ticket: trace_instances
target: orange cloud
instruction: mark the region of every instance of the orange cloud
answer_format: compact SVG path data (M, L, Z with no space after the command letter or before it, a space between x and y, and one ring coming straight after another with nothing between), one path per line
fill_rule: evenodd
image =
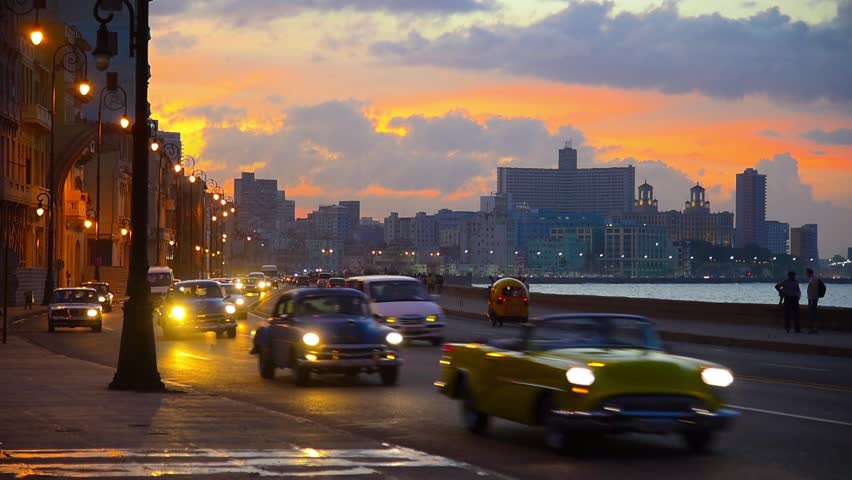
M434 189L410 190L400 190L392 189L376 185L370 185L358 192L357 195L364 196L385 197L408 198L416 197L425 198L434 198L440 196L441 194L440 190Z

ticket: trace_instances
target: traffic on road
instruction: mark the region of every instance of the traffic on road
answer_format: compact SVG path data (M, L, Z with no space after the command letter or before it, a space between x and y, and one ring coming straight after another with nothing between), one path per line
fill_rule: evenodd
M173 283L156 312L158 366L162 376L174 388L189 388L301 417L383 441L486 467L514 478L562 478L579 473L607 478L651 478L690 470L696 478L715 478L720 469L737 478L759 472L796 478L838 478L838 466L846 461L836 453L852 448L852 362L844 359L682 344L663 344L654 332L652 318L603 315L569 315L494 326L491 321L449 317L416 279L401 277L348 277L344 287L302 286L301 277L279 278L277 290L268 276L250 275ZM59 304L47 318L34 318L18 326L21 335L51 350L105 365L114 366L122 324L120 301L112 313L96 311L103 324L102 335L62 335L49 325ZM422 327L440 323L440 342L419 342ZM92 309L100 309L95 291L61 289L58 295L89 294ZM395 301L414 309L387 313L380 304ZM408 325L417 327L407 339Z

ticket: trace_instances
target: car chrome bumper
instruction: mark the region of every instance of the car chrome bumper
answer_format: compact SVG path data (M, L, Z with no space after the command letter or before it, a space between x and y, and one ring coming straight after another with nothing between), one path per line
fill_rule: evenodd
M694 410L690 412L625 411L594 411L590 412L568 411L553 411L557 416L557 425L566 430L573 430L607 432L629 432L662 433L680 432L694 430L723 430L731 427L739 413L729 409L721 409L715 412L704 410Z
M426 323L422 324L409 325L399 324L383 324L392 328L401 334L407 339L440 338L444 337L444 324L440 323Z
M83 326L96 325L102 322L102 318L100 316L96 317L68 317L50 318L49 323L50 325L62 327L72 327Z
M396 366L401 366L404 362L399 358L392 359L379 357L375 359L348 359L328 360L320 359L312 361L305 359L298 359L297 363L299 367L312 367L328 369L338 369L379 367Z

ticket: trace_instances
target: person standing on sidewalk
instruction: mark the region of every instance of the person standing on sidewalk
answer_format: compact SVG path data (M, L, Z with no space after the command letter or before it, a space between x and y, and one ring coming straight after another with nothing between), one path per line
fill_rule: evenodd
M806 272L808 279L807 291L808 303L809 334L813 334L817 333L817 307L820 296L820 279L814 275L814 270L811 268L807 268Z
M795 272L791 271L788 274L788 278L777 284L775 288L784 298L784 314L785 328L788 334L790 331L790 323L792 317L794 326L796 333L801 333L799 318L799 302L801 295L800 287L797 281Z

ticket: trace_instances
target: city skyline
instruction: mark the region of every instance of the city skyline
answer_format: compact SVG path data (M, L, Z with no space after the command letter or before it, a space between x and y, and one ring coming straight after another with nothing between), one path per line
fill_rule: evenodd
M167 129L183 132L188 152L197 153L205 170L230 179L247 170L275 180L299 206L297 217L340 196L361 199L364 214L380 218L390 211L412 214L420 210L475 209L479 196L496 190L496 166L552 167L556 148L571 138L579 150L579 167L635 165L637 177L655 183L662 210L678 207L687 188L697 181L706 187L715 209L734 211L734 175L749 167L767 173L767 217L795 224L820 223L822 252L844 252L852 235L852 193L844 187L852 180L852 152L849 73L840 51L825 45L828 38L848 46L852 40L852 2L823 2L806 9L794 2L724 2L711 6L692 1L661 5L656 2L506 2L356 2L301 4L262 15L254 7L236 11L231 2L151 6L156 34L152 40L152 105ZM623 35L641 35L665 20L670 36L688 42L690 29L699 28L724 44L720 32L728 27L755 41L735 48L740 56L729 61L703 49L706 60L696 70L688 57L656 54L660 39L649 34L636 56L656 60L625 74L629 62L601 31L618 27L616 16L636 26ZM750 55L800 66L801 72L785 71L789 82L762 77L762 72L734 65ZM566 49L540 52L530 46L536 38L605 52L606 62ZM488 41L500 43L505 65L494 64ZM563 33L573 24L591 25L584 35ZM573 63L590 72L584 77L558 65ZM795 41L802 48L785 52L772 45ZM475 41L477 32L490 39L479 48ZM524 57L543 58L527 66ZM813 78L834 79L819 86ZM231 13L227 20L218 20L218 13ZM223 81L204 82L213 75Z

